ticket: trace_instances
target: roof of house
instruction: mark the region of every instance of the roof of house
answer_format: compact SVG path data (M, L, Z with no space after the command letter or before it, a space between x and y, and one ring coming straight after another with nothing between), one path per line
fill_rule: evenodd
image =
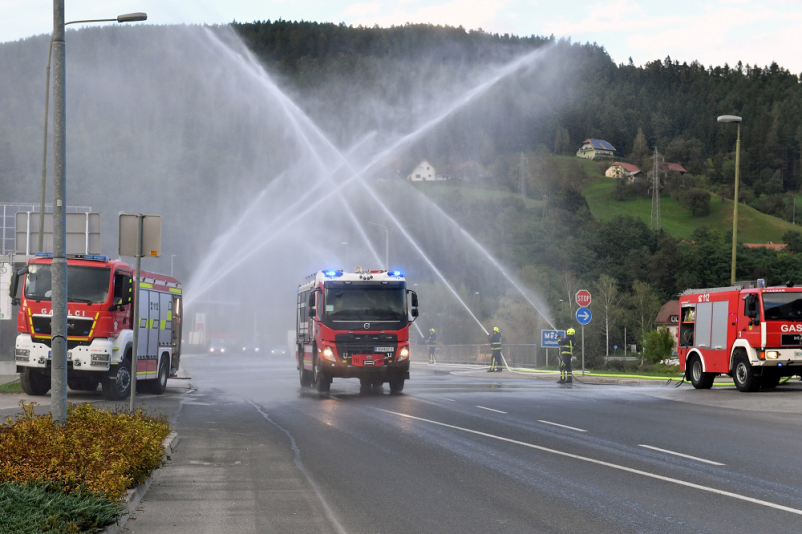
M676 171L682 173L687 173L686 169L683 168L680 164L676 163L668 163L667 166L669 171Z
M674 321L670 321L670 317L673 315L679 316L679 300L671 300L663 305L657 315L655 321L655 325L659 325L674 324Z
M610 150L615 151L616 149L608 142L604 140L596 139L587 139L582 143L590 143L593 147L597 149Z
M775 244L771 242L764 243L744 243L745 246L749 248L765 248L777 251L782 251L786 249L787 244Z
M621 162L615 162L611 165L614 166L620 166L626 171L630 173L637 173L642 172L638 167L632 164Z

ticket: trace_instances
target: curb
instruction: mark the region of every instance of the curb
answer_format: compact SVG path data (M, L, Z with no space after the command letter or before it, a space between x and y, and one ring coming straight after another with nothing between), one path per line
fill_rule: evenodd
M163 467L153 471L150 477L148 477L144 483L132 489L128 490L125 505L127 512L120 517L115 524L110 525L99 531L99 534L117 534L122 533L126 523L129 518L134 512L149 488L163 469ZM180 441L177 432L173 431L164 441L165 453L163 458L165 462L170 459L170 454L176 451Z

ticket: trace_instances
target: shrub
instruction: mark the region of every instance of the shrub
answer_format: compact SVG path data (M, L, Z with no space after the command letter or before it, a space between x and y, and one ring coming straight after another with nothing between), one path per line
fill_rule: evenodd
M675 346L674 337L669 330L665 328L663 328L649 332L645 334L644 353L647 359L653 363L663 360L670 357Z
M71 493L63 493L61 487L30 484L2 483L0 487L0 532L14 534L92 532L116 522L117 518L124 512L123 506L99 494L78 490Z
M50 414L38 415L34 413L35 404L21 404L22 412L13 421L10 417L0 431L0 482L58 484L67 492L86 491L100 493L111 499L120 499L128 489L142 483L152 471L162 465L164 453L163 441L171 430L164 418L146 415L141 409L133 413L103 411L88 404L68 406L68 421L63 427L54 423Z

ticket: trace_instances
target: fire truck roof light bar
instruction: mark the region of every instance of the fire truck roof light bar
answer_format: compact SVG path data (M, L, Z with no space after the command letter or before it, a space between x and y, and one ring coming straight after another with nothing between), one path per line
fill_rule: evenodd
M389 274L392 276L399 277L403 277L403 273L402 272L398 270L393 270L395 271L391 271L387 274Z
M342 276L343 272L342 270L326 270L328 271L323 271L323 273L326 277L331 278Z

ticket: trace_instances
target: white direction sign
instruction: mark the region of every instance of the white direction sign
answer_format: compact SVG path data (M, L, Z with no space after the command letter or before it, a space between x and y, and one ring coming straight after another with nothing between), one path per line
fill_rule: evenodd
M580 307L576 313L576 318L580 325L584 326L590 323L592 318L592 315L589 309L585 307Z

